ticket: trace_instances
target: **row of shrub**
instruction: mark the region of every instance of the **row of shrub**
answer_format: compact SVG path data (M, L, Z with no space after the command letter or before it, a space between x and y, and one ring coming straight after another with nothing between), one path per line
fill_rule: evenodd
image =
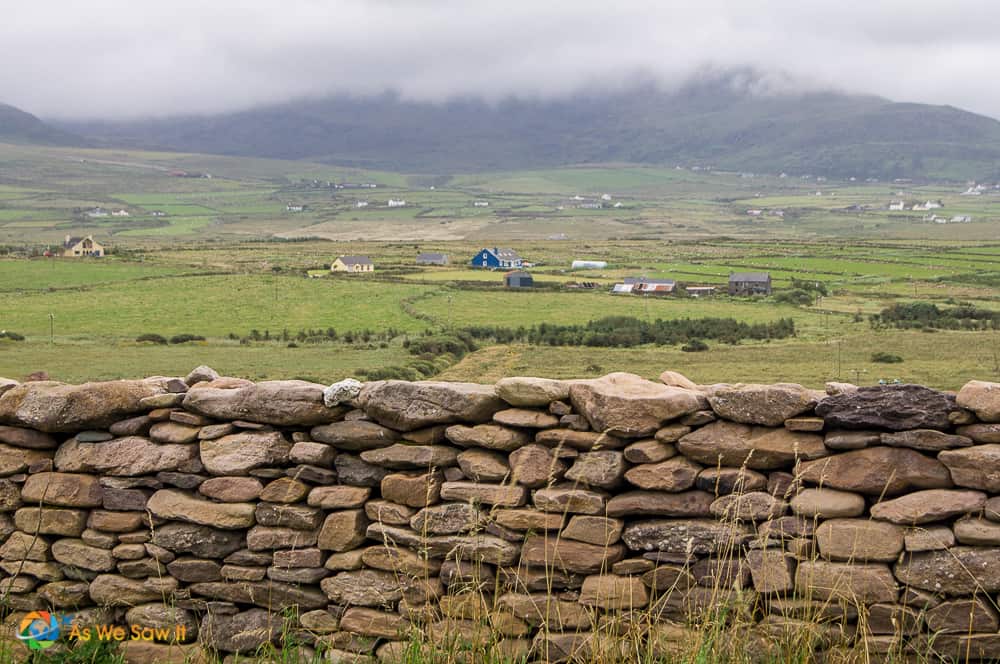
M973 330L1000 329L1000 312L982 308L966 303L961 303L957 306L944 308L928 302L913 302L892 305L869 317L869 322L873 328L889 327L903 329L936 329Z
M185 333L172 336L168 338L162 335L153 333L148 333L140 335L136 338L136 342L141 343L150 343L158 345L177 344L181 344L194 341L206 341L204 336Z
M423 335L403 340L403 347L415 358L405 365L397 365L371 369L360 369L355 372L358 377L369 380L386 380L393 379L414 381L426 379L436 375L459 361L467 354L476 350L476 345L471 335L463 331L448 333L437 333L428 330Z
M474 340L488 339L500 343L522 342L537 345L603 347L632 347L647 344L668 345L685 344L695 340L711 339L734 345L744 339L759 340L788 338L795 335L795 323L790 317L766 323L745 323L732 318L706 317L648 321L632 317L616 316L599 319L580 325L561 325L545 323L529 327L508 328L497 326L476 326L463 329Z
M18 333L8 330L0 330L0 339L5 339L13 341L24 341L25 337Z

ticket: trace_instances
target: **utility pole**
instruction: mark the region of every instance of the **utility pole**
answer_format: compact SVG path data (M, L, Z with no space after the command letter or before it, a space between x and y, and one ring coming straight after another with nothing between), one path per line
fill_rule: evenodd
M54 314L49 312L50 326L50 344L54 344Z

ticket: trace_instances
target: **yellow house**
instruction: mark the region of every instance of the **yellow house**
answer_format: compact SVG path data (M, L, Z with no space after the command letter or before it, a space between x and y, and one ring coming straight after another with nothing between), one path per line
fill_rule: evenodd
M339 256L331 265L331 272L342 272L355 273L374 272L374 265L370 258L366 256Z
M67 235L64 240L62 257L77 257L86 256L101 257L105 255L105 250L103 246L95 241L92 236L80 237L75 237Z

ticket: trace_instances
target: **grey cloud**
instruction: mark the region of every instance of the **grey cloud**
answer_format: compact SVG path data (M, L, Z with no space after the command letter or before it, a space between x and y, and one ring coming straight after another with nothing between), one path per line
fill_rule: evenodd
M59 1L21 4L0 23L0 99L44 116L70 118L118 117L232 110L299 97L334 93L375 94L391 88L409 99L430 100L472 95L496 99L511 95L553 97L582 89L621 88L642 77L672 87L707 69L752 68L765 73L763 89L837 89L884 95L894 99L953 105L1000 117L1000 87L991 84L1000 55L996 27L1000 22L1000 6L994 0L827 2L795 0L704 0L685 2L566 0L540 1L374 0L173 0L169 4L142 0Z

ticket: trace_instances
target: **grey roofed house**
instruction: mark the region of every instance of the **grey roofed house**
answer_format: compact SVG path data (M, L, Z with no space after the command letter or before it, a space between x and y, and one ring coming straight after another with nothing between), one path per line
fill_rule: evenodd
M429 265L448 265L448 254L431 252L424 252L419 254L416 259L416 264Z
M369 265L373 264L372 260L366 256L342 256L339 260L346 265Z
M507 288L529 288L533 287L533 278L529 273L522 271L514 271L504 274L504 283Z
M729 274L729 295L746 295L763 294L768 295L772 293L771 278L768 272L738 272Z

